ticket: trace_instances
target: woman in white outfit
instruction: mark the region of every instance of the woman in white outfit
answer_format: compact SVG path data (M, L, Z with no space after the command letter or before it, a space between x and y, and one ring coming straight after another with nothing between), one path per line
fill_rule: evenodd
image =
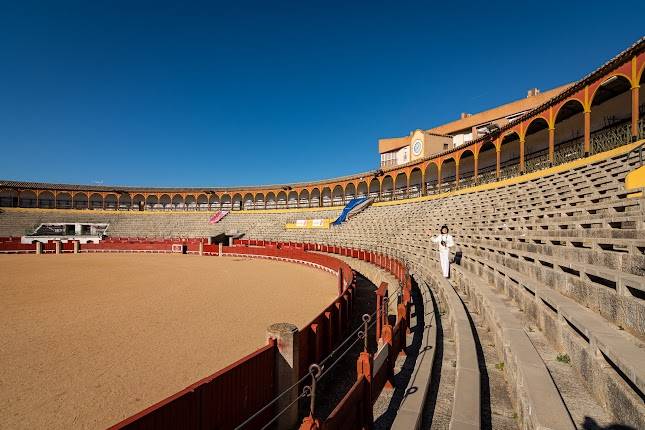
M454 246L454 241L452 235L448 234L449 230L447 226L443 225L440 230L441 234L438 236L434 236L430 239L434 243L439 243L439 252L440 262L444 278L449 278L450 274L450 264L449 260L450 248Z

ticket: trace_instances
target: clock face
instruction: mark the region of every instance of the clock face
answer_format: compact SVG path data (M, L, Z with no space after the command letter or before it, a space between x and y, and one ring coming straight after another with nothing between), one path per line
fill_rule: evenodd
M412 150L414 155L417 156L421 154L423 147L423 142L420 140L416 140L413 145L413 146Z

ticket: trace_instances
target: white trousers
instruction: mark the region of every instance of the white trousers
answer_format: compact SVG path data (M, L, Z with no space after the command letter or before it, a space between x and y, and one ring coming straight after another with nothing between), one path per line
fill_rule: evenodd
M442 270L443 275L445 278L449 278L450 274L449 252L439 252L440 262Z

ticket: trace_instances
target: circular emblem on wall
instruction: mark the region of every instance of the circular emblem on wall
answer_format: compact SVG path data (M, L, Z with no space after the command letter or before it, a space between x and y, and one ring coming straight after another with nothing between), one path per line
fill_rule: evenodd
M423 147L423 142L419 139L417 139L413 144L413 146L412 151L415 156L417 156L421 154Z

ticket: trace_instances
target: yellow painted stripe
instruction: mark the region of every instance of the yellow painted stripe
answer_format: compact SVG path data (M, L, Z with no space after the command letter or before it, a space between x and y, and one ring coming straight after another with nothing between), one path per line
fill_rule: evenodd
M625 188L629 191L638 189L645 188L645 166L641 166L626 175L625 180Z

